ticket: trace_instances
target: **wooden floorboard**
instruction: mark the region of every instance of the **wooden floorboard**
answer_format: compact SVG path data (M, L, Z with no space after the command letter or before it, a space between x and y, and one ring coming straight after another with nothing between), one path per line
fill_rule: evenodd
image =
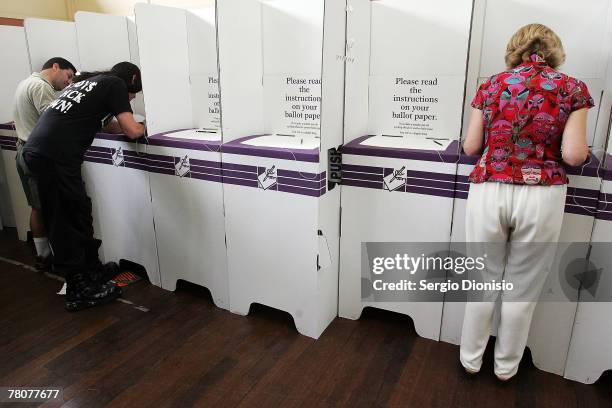
M492 347L488 348L482 372L475 376L465 375L458 362L458 346L419 338L409 317L368 308L358 322L336 318L318 341L299 335L289 314L254 304L248 317L238 316L215 307L207 290L182 283L174 294L143 282L126 288L123 298L134 304L118 302L77 313L64 312L62 298L57 295L61 282L0 259L0 387L54 386L63 388L64 401L39 404L16 403L2 405L24 408L30 406L57 407L278 407L467 407L612 407L612 374L606 374L595 385L584 385L535 369L527 352L518 376L507 384L498 383L492 372ZM0 231L0 257L32 265L32 247L17 240L13 229ZM134 306L144 306L148 311L139 310Z

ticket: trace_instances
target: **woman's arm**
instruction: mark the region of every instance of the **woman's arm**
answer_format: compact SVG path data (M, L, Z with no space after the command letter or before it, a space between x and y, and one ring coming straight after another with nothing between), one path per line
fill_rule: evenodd
M481 153L483 145L484 139L483 113L480 109L472 108L466 139L465 137L463 145L464 152L468 155L476 155Z
M562 138L562 148L561 146L563 162L571 166L578 166L584 163L588 156L589 151L587 143L586 133L587 125L587 118L588 108L583 108L575 111L570 114L565 126Z

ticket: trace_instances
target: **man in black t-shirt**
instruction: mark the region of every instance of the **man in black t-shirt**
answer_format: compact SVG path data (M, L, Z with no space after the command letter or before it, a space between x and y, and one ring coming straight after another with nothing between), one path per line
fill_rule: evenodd
M76 76L73 84L64 90L60 96L52 102L40 118L23 149L23 153L18 159L18 164L23 171L32 175L33 189L39 196L45 222L54 256L54 269L65 276L67 285L66 309L71 311L93 306L111 301L121 294L121 290L109 281L97 253L102 242L93 237L92 207L81 176L81 167L85 153L92 143L96 133L103 128L124 133L129 139L137 139L144 134L144 126L135 121L129 102L141 89L140 71L137 66L128 62L122 62L105 72L84 73Z

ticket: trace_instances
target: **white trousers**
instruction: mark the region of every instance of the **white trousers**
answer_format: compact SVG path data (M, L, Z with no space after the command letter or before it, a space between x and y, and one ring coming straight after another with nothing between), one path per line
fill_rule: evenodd
M466 242L477 243L472 249L482 245L487 251L486 270L483 274L485 279L499 282L503 279L521 284L518 291L494 294L501 297L501 313L494 353L495 359L494 373L502 378L509 378L516 374L526 345L537 297L540 293L554 261L554 246L543 244L557 242L560 234L567 189L567 185L542 186L516 185L491 182L471 184L466 208ZM473 371L480 370L482 359L491 331L495 302L494 297L488 297L482 302L467 302L461 338L460 359L463 366ZM543 243L539 245L525 245L525 243Z

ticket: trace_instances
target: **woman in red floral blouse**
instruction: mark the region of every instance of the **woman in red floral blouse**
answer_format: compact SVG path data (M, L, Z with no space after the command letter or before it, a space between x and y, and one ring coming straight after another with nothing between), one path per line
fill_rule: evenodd
M469 245L478 257L487 252L486 270L483 274L484 281L511 281L517 289L502 292L501 316L495 348L495 372L500 380L507 380L516 374L526 343L537 298L554 261L554 246L550 244L558 241L563 216L568 181L564 165L577 166L582 164L588 156L586 137L587 110L594 105L585 83L555 70L566 60L560 38L549 28L540 24L530 24L519 29L508 42L505 58L508 70L491 77L480 86L474 99L468 132L463 147L467 155L483 154L470 175L471 183L466 210L466 241L479 245ZM489 293L484 302L469 302L466 307L461 344L460 359L467 372L474 373L480 370L483 354L489 337L497 293Z

